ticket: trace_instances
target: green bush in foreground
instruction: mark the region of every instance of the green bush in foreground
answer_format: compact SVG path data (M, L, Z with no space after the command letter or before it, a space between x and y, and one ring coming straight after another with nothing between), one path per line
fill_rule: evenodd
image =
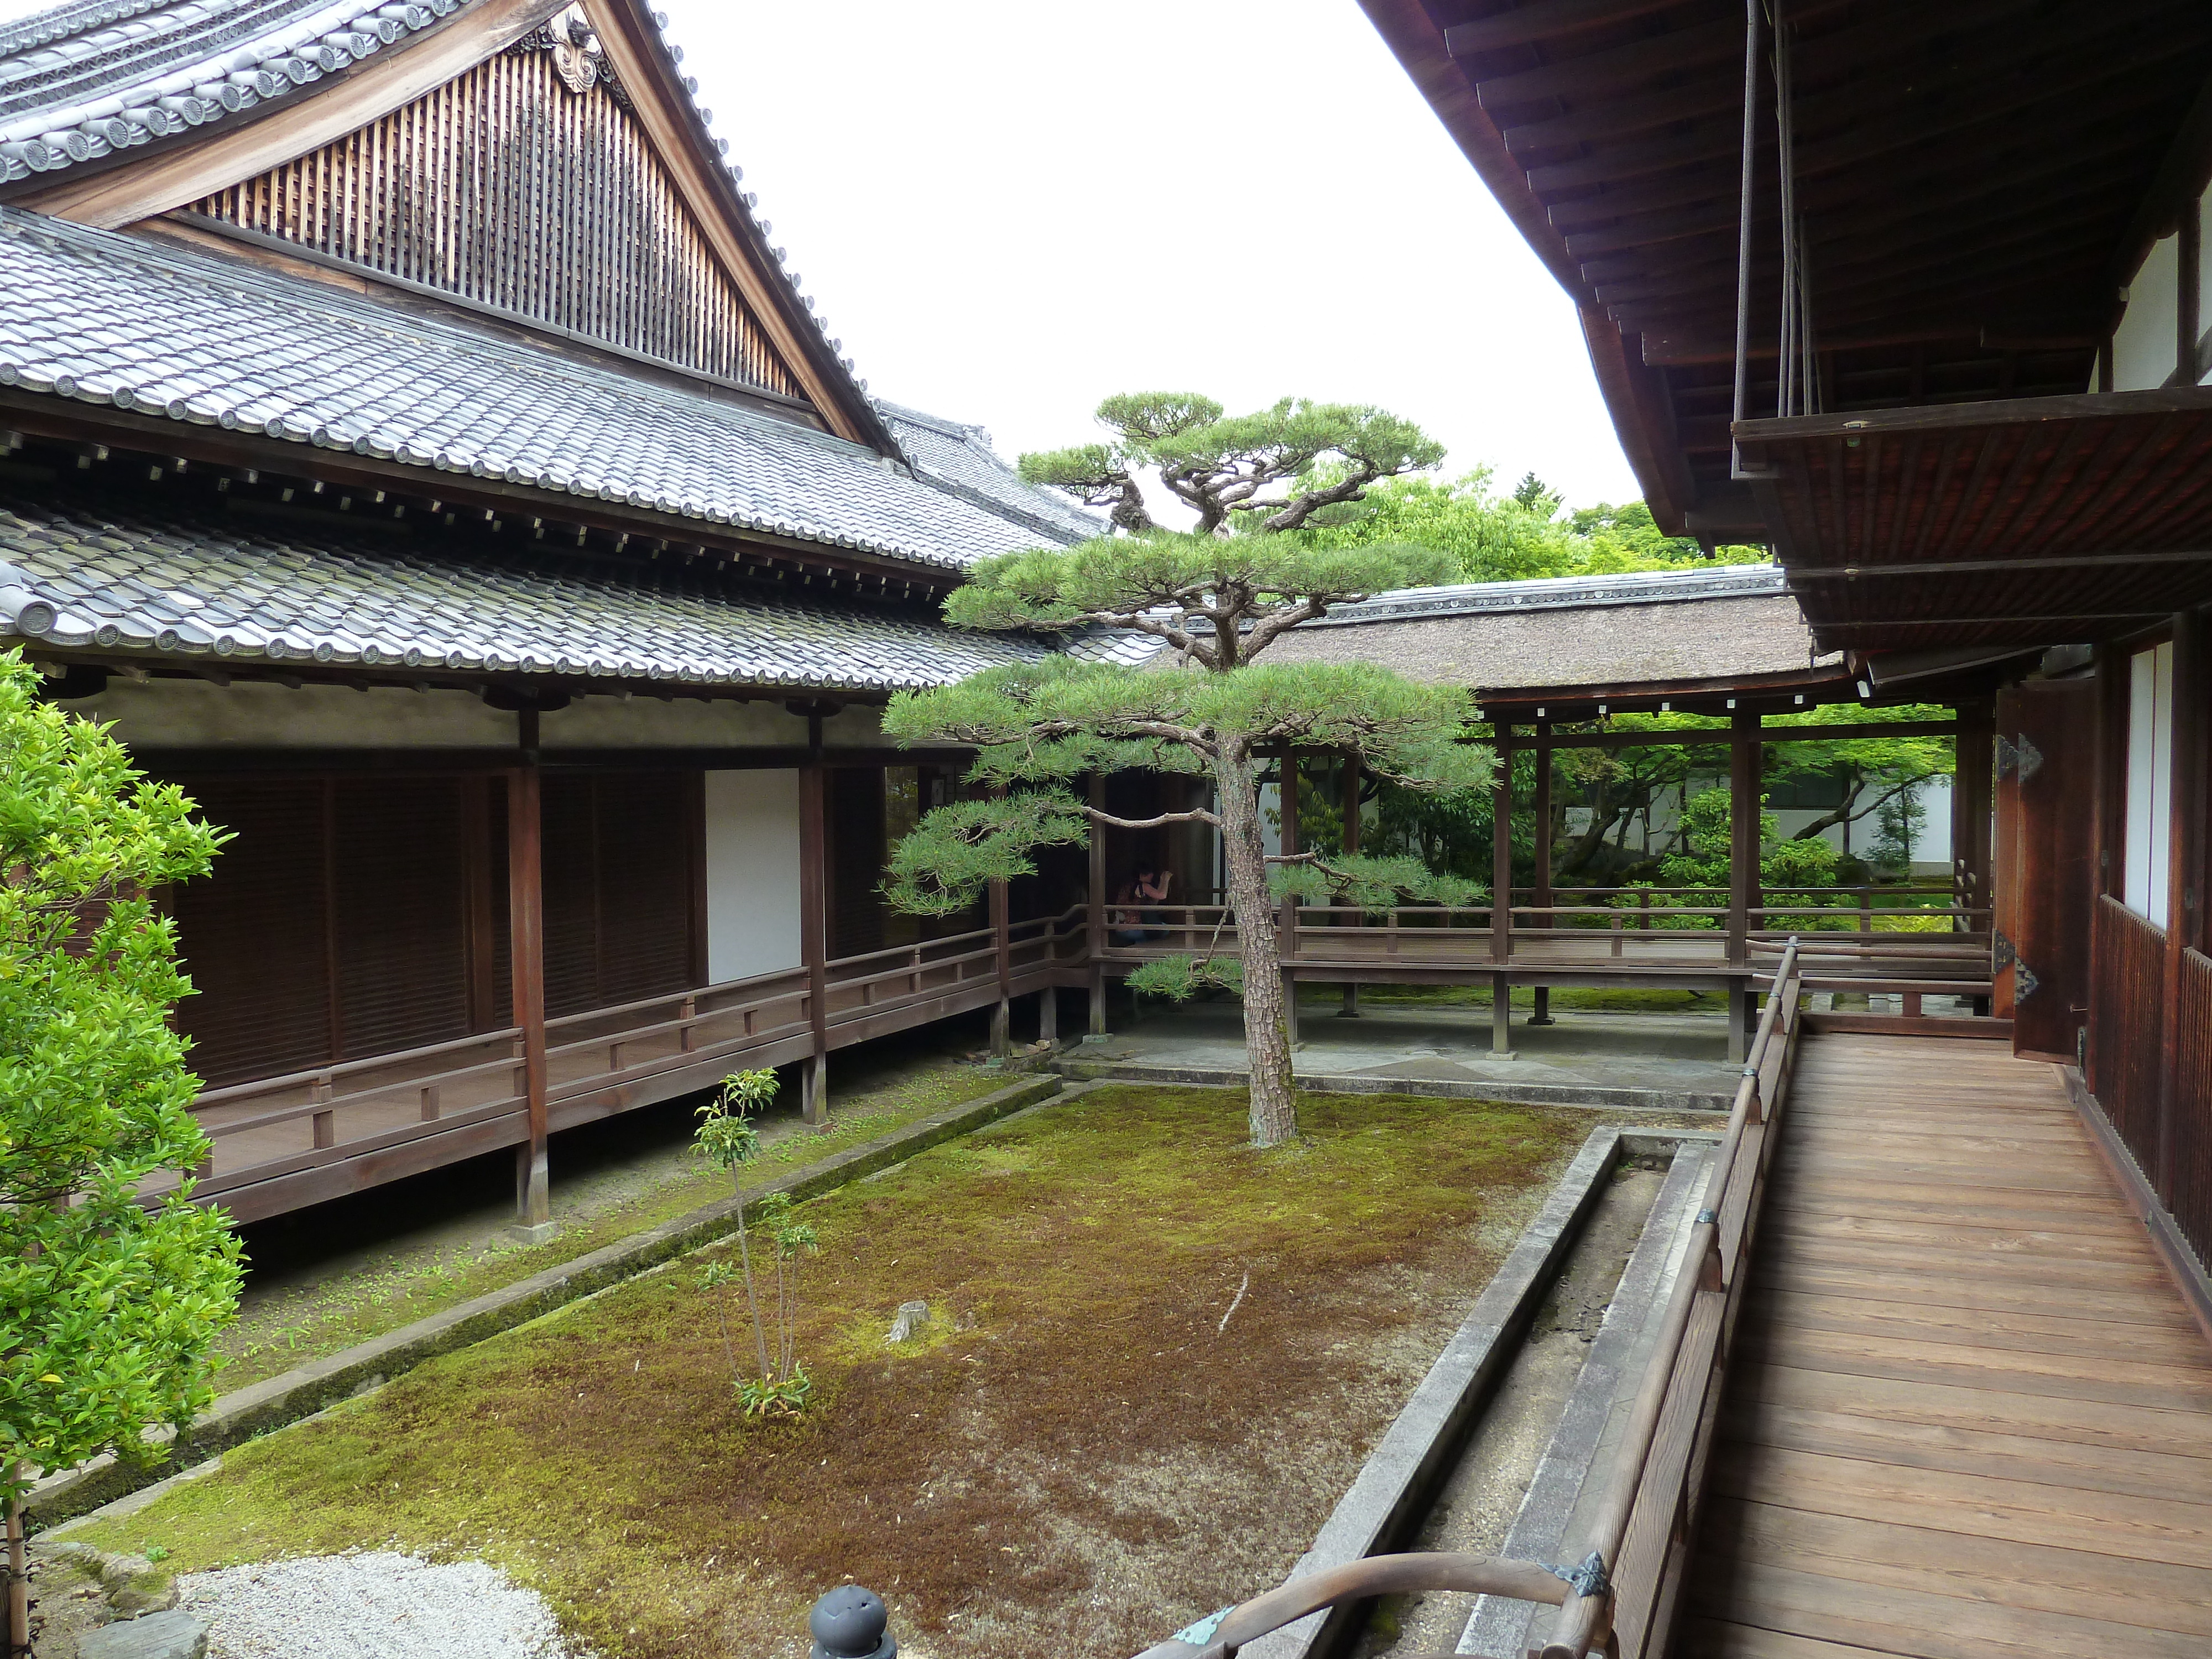
M173 922L157 915L149 894L164 884L205 873L221 840L176 787L147 782L104 727L38 701L38 672L14 652L0 656L0 1492L15 1538L19 1500L34 1478L108 1452L133 1462L159 1457L145 1434L158 1425L183 1425L212 1401L210 1343L234 1316L240 1277L239 1247L222 1212L188 1203L192 1174L210 1149L190 1109L198 1087L169 1012L191 987L176 963ZM150 1209L138 1201L141 1185L167 1173L180 1185ZM21 1640L20 1579L9 1620Z

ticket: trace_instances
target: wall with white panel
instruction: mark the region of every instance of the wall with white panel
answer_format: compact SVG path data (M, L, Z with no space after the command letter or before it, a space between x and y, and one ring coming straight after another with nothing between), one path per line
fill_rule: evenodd
M2130 284L2128 301L2113 343L2113 389L2122 392L2159 388L2164 385L2175 369L2179 251L2178 235L2160 239Z
M2123 879L2123 901L2128 908L2162 927L2168 921L2173 708L2174 647L2169 642L2133 654L2130 660Z
M797 770L711 770L705 775L704 789L708 977L714 983L801 965L799 792Z

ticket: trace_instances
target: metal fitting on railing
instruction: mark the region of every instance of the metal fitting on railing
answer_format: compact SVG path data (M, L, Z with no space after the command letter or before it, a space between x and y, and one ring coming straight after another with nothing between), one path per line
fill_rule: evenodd
M816 1601L808 1618L812 1641L811 1659L896 1659L897 1644L888 1630L888 1613L883 1601L875 1593L854 1583L830 1589Z

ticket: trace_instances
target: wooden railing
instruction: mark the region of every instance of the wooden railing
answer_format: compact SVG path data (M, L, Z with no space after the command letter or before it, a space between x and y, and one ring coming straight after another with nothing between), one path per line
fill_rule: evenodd
M1290 1583L1225 1613L1204 1646L1172 1639L1147 1650L1141 1659L1232 1659L1240 1647L1320 1609L1386 1595L1437 1591L1487 1594L1561 1607L1542 1659L1642 1658L1669 1626L1679 1604L1719 1405L1729 1340L1744 1302L1778 1118L1786 1107L1798 1033L1802 987L1795 941L1785 949L1741 1079L1653 1352L1632 1404L1600 1507L1572 1567L1459 1553L1379 1555Z
M520 1028L512 1027L400 1052L346 1061L203 1092L194 1110L213 1147L198 1175L198 1196L223 1202L245 1219L264 1212L239 1200L241 1189L360 1159L412 1170L526 1139L526 1098ZM797 967L588 1011L547 1021L548 1112L556 1128L699 1086L726 1069L783 1063L812 1052L812 1018L807 970ZM826 1022L833 1048L916 1024L1000 994L998 935L986 928L834 960L826 964ZM1030 992L1088 959L1084 909L1079 906L1060 915L1012 923L1006 932L1010 993ZM414 1145L438 1139L450 1155L429 1159Z
M2176 1003L2176 1055L2172 1111L2174 1126L2172 1172L2167 1199L2168 1208L2201 1261L2212 1261L2212 958L2192 948L2181 951L2179 994Z
M2112 1124L2154 1185L2160 1185L2160 1085L2166 939L2163 930L2109 896L2099 896L2093 925L2089 1065L2090 1087Z

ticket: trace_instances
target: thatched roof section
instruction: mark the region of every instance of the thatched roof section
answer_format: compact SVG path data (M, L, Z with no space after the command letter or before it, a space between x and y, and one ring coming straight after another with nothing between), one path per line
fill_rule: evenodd
M1297 629L1270 647L1270 659L1287 662L1372 662L1416 680L1464 684L1486 697L1626 694L1659 690L1708 690L1844 677L1839 653L1817 653L1796 601L1783 590L1781 572L1765 566L1613 577L1491 584L1389 595Z

